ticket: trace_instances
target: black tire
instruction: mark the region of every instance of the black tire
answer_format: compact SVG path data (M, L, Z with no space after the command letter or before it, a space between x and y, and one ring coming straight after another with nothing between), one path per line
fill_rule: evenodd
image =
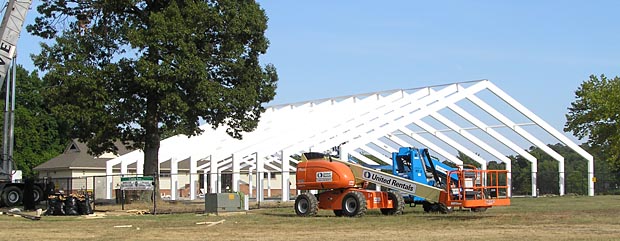
M366 200L363 194L357 191L353 191L345 195L342 202L342 211L344 216L353 217L360 217L365 215L366 209Z
M450 210L446 205L442 203L438 203L437 206L438 204L438 212L445 214L449 213L451 212L451 208Z
M316 216L316 215L318 211L318 202L317 198L312 194L307 192L299 195L297 197L295 201L295 211L298 216L306 217L311 216Z
M388 200L392 200L393 206L393 208L386 208L380 209L382 214L387 215L399 215L403 214L405 204L403 196L399 193L397 192L392 191L388 192Z
M344 216L343 215L343 210L333 210L334 214L338 217Z
M44 196L43 190L38 186L36 185L33 186L34 203L37 204L44 200L45 199Z
M451 210L445 205L441 203L431 203L427 201L426 200L423 204L424 211L427 212L439 213L443 213L445 214L450 212Z
M433 204L429 203L428 201L424 201L422 206L423 206L424 213L425 212L431 212L433 208Z
M1 201L2 199L3 204L9 207L18 205L18 204L22 202L23 196L22 190L18 187L14 186L6 186L2 192Z

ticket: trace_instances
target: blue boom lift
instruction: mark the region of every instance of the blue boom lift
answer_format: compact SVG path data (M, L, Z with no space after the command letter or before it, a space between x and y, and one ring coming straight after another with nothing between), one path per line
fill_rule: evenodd
M398 152L392 153L392 159L393 163L391 168L392 174L411 180L444 189L447 181L447 176L449 171L455 171L458 169L449 166L431 157L427 148L400 147ZM423 198L407 194L404 197L405 203L417 205L418 204L422 204L425 211L433 211L433 206ZM450 178L453 183L458 182L458 177L456 174L452 174Z
M397 152L392 153L392 165L374 166L366 166L373 169L379 169L385 171L391 171L393 175L419 183L445 190L445 195L440 198L448 209L454 207L467 208L475 212L484 211L488 208L494 206L506 206L510 205L510 198L504 194L508 188L507 170L478 170L474 167L469 168L457 167L452 167L432 158L427 148L400 147ZM427 200L420 196L417 196L415 191L407 193L400 192L403 197L403 202L415 206L421 203L425 212L447 211L441 206Z

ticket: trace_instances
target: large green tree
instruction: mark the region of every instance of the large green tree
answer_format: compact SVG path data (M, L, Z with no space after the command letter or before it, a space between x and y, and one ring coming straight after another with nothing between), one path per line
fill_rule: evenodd
M18 66L16 72L15 118L14 131L14 148L12 157L16 168L23 171L24 177L31 177L35 174L32 169L36 166L48 160L61 153L68 139L59 130L59 125L56 119L51 116L49 110L45 106L46 101L41 93L44 89L44 85L37 72L28 73L22 66ZM0 125L4 124L4 115L0 115ZM5 96L6 87L0 92L0 96ZM0 105L3 110L5 105L4 100Z
M599 77L591 75L589 80L583 82L575 93L576 100L572 102L569 108L569 112L566 116L567 120L564 130L570 131L580 139L587 138L587 144L600 150L603 158L609 162L614 169L620 170L620 78L616 77L611 79L603 75Z
M35 35L56 40L53 44L42 44L42 52L34 57L36 66L47 73L44 78L50 84L47 98L54 114L70 126L72 136L88 143L89 150L95 154L115 150L114 141L120 140L134 148L143 149L145 153L144 172L158 173L158 152L163 133L194 135L201 132L199 126L203 121L215 127L226 126L227 133L236 138L241 138L243 132L254 130L264 109L262 105L275 97L277 74L273 65L260 66L259 56L267 52L268 41L264 35L267 27L267 16L256 2L244 0L207 0L203 1L159 0L138 1L134 0L45 0L36 8L41 15L26 29Z

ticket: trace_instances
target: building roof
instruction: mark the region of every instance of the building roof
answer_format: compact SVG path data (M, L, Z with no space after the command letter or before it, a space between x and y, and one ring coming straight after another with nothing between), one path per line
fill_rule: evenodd
M118 155L111 153L105 153L99 156L89 155L86 143L79 142L77 139L73 139L67 146L63 153L34 168L35 171L54 170L86 169L105 169L106 161L116 157L130 152L126 147L119 142L117 143Z

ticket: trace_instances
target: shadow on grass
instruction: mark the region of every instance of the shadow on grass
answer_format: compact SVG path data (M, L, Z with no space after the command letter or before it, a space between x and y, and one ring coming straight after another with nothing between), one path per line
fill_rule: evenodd
M493 218L496 216L488 215L462 215L440 214L435 215L427 215L417 216L420 218L436 221L439 220L455 221L459 221L480 220L489 218ZM275 217L301 218L303 218L298 216L294 213L276 213L264 212L256 214L260 215ZM331 215L323 215L319 214L313 217L316 218L344 218L342 217L338 217ZM370 217L377 216L379 217L384 215L367 215L364 217ZM347 218L349 217L344 217Z
M431 220L441 220L458 221L479 220L480 220L488 218L493 218L496 216L484 215L458 215L444 214L440 214L442 215L437 215L421 216L419 217Z
M299 217L294 213L271 213L265 212L263 213L258 213L256 214L268 216L287 217ZM317 215L316 217L322 217Z

